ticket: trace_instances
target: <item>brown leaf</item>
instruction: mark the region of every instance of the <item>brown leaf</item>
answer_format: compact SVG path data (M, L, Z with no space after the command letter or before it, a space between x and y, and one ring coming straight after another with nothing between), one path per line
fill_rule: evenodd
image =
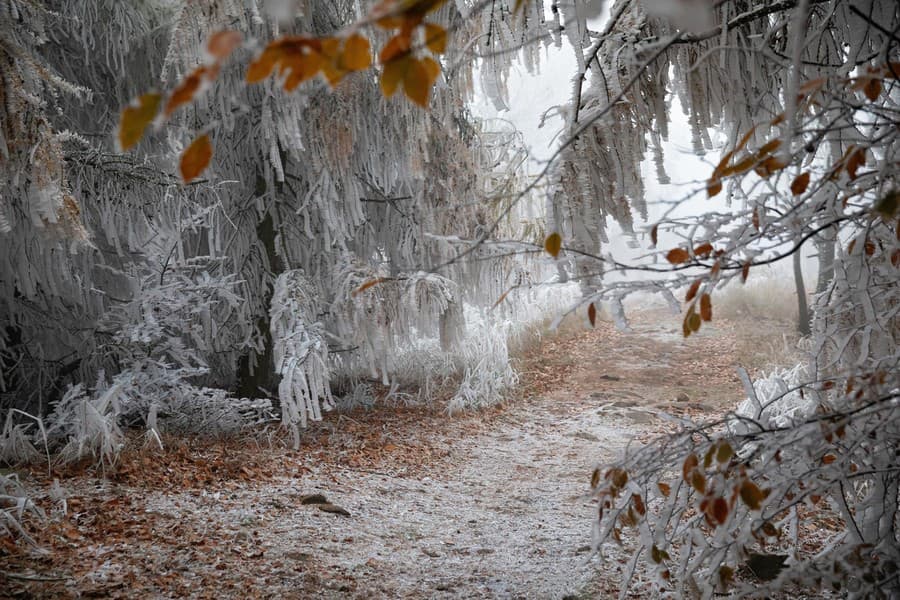
M657 482L657 486L661 494L665 497L669 497L671 490L671 485L661 482Z
M874 77L869 77L865 83L863 90L867 98L872 102L876 101L881 94L883 88L881 79Z
M790 188L794 196L802 195L806 190L810 181L810 172L804 172L796 177L791 184Z
M215 33L210 36L207 41L207 53L217 62L221 62L227 59L234 50L241 45L243 37L238 31L223 30Z
M707 321L708 322L712 320L712 314L711 299L710 294L704 293L700 299L700 315L703 321Z
M562 239L559 233L555 232L546 237L544 244L544 248L549 254L555 258L557 258L561 250Z
M720 178L713 178L708 181L707 186L707 193L710 198L715 196L721 192L723 188Z
M857 172L859 167L864 165L866 161L866 150L863 148L857 148L847 157L846 170L851 180L855 180L857 176Z
M652 244L655 248L658 242L658 224L656 224L651 228L650 235Z
M599 483L601 475L599 468L595 468L592 474L591 479L591 488L596 488Z
M729 512L728 502L723 498L719 497L714 500L712 507L712 515L719 524L724 524L727 519Z
M678 248L673 248L667 253L666 258L671 264L678 264L686 262L690 260L690 256L686 249Z
M728 442L722 441L719 445L717 450L716 457L718 463L723 464L728 462L734 454L734 452L731 446Z
M213 153L213 149L208 135L204 134L193 141L183 153L180 162L180 170L182 178L185 183L190 182L198 176L208 167Z
M704 475L698 470L694 470L691 477L691 484L698 493L704 494L706 490L706 479Z
M751 264L749 261L742 266L742 283L745 283L749 275L750 268Z
M407 33L401 32L390 39L384 46L379 54L379 60L382 64L386 65L391 62L399 59L408 58L411 47L411 36Z
M702 283L702 279L696 279L692 284L688 290L685 297L685 302L690 302L696 295Z
M323 504L318 504L316 505L319 510L328 513L335 514L348 517L351 516L350 512L340 506L328 503Z
M592 302L588 307L587 312L588 318L590 323L592 327L595 326L596 318L596 310L595 306Z
M156 116L161 100L161 95L157 93L148 93L141 96L131 105L126 107L122 112L119 126L118 137L119 145L123 151L128 150L139 142L146 129Z
M699 464L699 459L696 454L691 453L685 460L683 464L683 478L685 482L689 482L691 473Z
M642 516L646 514L646 508L643 501L642 497L638 494L632 494L632 501L635 510L638 514Z
M695 313L690 313L688 317L688 325L693 333L699 330L701 326L701 316Z
M709 243L704 243L694 248L694 255L698 257L704 258L708 256L713 250L713 246Z
M776 139L771 140L762 146L759 150L757 154L760 158L771 154L780 147L782 143L781 139L776 138Z
M764 497L762 490L754 483L746 479L741 486L740 491L741 498L748 507L753 510L758 510Z

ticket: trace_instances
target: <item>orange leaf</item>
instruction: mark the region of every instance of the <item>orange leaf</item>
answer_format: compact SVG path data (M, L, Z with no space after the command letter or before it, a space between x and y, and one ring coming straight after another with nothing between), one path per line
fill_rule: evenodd
M208 135L204 134L193 141L183 153L180 162L180 170L184 183L190 182L198 176L208 167L213 153L213 149Z
M510 288L503 292L497 300L492 306L491 308L494 308L503 302L509 293L518 287L517 285Z
M426 44L430 51L436 54L441 54L445 52L447 43L447 34L446 29L436 24L426 23L424 27L425 29L425 38Z
M834 463L837 460L835 456L831 454L827 454L822 457L822 463L826 465Z
M635 511L642 516L646 514L646 508L643 501L642 497L638 494L632 494L632 500Z
M211 80L215 78L218 73L218 67L211 68L204 66L200 66L186 77L172 93L168 101L164 110L164 114L167 119L170 116L181 106L191 102L205 79Z
M119 144L123 151L129 149L138 143L142 137L146 129L156 116L162 96L157 93L148 93L139 97L136 102L124 109L121 116L118 134Z
M410 36L400 33L391 38L382 49L379 55L379 61L385 65L407 54L410 52L411 40Z
M711 321L712 317L711 298L708 293L704 293L700 299L700 313L702 320L707 322Z
M686 262L690 260L690 256L686 249L678 248L673 248L667 253L666 258L671 264L678 264Z
M713 250L713 246L709 243L704 243L694 248L694 255L698 257L704 258L710 254Z
M665 497L669 497L671 491L671 487L667 484L662 482L658 482L657 485L661 493Z
M235 31L224 30L215 33L207 40L207 51L212 58L217 62L221 62L228 58L233 51L242 44L242 35Z
M439 63L430 57L425 57L420 60L420 62L424 67L428 75L429 88L432 86L439 75L441 70Z
M686 294L685 301L690 302L696 295L702 283L702 279L696 279L692 284L688 290Z
M791 190L793 195L796 196L803 194L806 190L810 181L810 172L804 172L796 177L791 184Z
M390 97L394 95L400 83L404 78L411 58L407 55L390 61L384 65L384 69L380 81L380 86L385 97Z
M293 53L282 61L282 68L290 71L284 82L284 89L289 92L292 91L303 82L313 78L322 70L325 64L325 58L317 52L311 51L300 53Z
M761 177L766 178L787 166L787 162L770 155L769 157L764 160L755 168L755 172Z
M389 281L389 278L385 278L380 278L372 279L364 283L351 293L352 296L355 296L365 291L374 286L384 282Z
M429 69L422 61L414 58L410 58L410 62L403 79L404 92L408 98L418 105L424 108L428 106L428 100L432 81Z
M262 81L269 77L278 62L282 59L283 53L283 45L277 41L268 45L263 51L249 66L246 75L246 79L247 83L257 83Z
M559 233L555 232L546 237L544 244L544 248L549 254L555 258L557 258L561 250L562 239Z
M352 34L345 42L341 62L341 66L350 71L358 71L366 69L371 65L371 60L370 45L368 39L358 34Z

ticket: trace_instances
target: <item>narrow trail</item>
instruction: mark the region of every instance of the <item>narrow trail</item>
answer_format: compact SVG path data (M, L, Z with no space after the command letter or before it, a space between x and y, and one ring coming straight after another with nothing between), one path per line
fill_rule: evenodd
M614 589L618 566L613 560L601 565L590 552L593 505L586 495L593 466L615 458L629 443L640 443L666 430L654 411L710 417L733 406L742 392L733 368L741 359L736 328L723 320L682 341L677 318L645 311L633 322L634 332L624 335L605 322L592 331L546 338L523 362L524 382L541 392L496 411L454 419L408 410L398 424L388 410L383 424L366 419L369 413L351 414L319 432L301 452L222 445L141 460L122 469L131 475L106 480L84 473L61 480L69 496L68 514L36 533L52 553L45 555L0 548L0 590L40 597L87 595L108 597L465 598L556 598L607 597ZM320 494L350 515L323 511L319 505L302 503L310 494Z

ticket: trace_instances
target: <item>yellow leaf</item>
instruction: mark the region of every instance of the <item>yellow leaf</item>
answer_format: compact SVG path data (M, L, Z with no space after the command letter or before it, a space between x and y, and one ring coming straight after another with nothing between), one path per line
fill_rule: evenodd
M323 68L325 61L324 57L316 52L311 51L286 58L282 63L284 69L288 69L289 73L284 82L284 89L289 92L294 90L299 84L316 76Z
M137 103L126 107L122 112L118 134L119 144L123 151L131 148L139 142L146 129L156 116L161 100L161 95L157 93L149 93L141 96L137 99Z
M810 181L810 172L804 172L796 177L792 182L790 187L793 195L796 196L803 194L806 190Z
M414 58L410 58L408 67L403 79L403 85L406 96L415 103L424 108L428 106L428 101L431 85L431 79L429 71L422 61Z
M447 43L447 34L446 29L436 24L426 23L424 27L425 29L425 39L428 49L435 54L441 54L445 52Z
M182 155L180 162L180 170L182 178L185 183L189 182L201 174L208 166L212 157L213 149L208 135L204 134L192 142Z
M227 30L223 30L215 33L208 38L207 45L207 51L212 58L217 62L221 62L228 58L233 51L242 43L242 37L239 32Z
M358 34L353 34L347 38L345 42L341 62L341 66L350 71L359 71L368 68L371 64L370 42L364 37Z
M546 237L544 244L544 248L549 254L555 258L557 258L561 250L562 243L562 239L559 233L555 232Z

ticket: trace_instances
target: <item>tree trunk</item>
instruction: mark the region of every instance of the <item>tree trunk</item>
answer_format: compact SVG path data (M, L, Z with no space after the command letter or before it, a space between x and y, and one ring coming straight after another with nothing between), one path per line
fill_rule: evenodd
M806 336L811 334L810 317L807 302L805 288L802 271L802 261L801 248L798 248L793 255L793 268L796 287L798 306L798 329L800 334Z

